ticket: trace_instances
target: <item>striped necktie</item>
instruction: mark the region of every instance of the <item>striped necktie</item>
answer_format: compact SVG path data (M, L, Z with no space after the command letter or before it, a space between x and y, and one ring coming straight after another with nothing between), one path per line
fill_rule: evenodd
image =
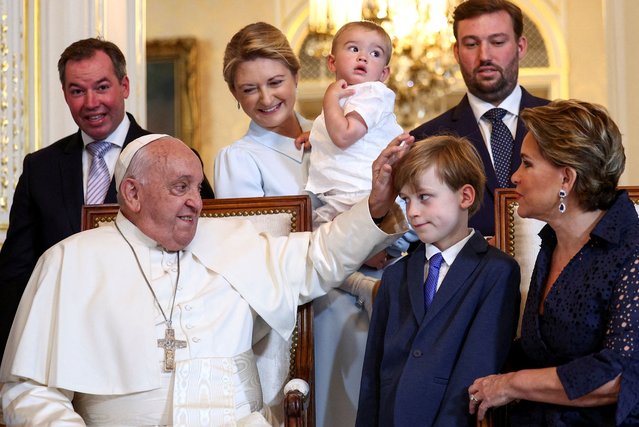
M103 156L111 147L111 143L104 141L95 141L90 143L86 147L87 151L92 155L92 160L89 172L86 197L86 204L99 204L103 203L110 184L110 174L106 163Z

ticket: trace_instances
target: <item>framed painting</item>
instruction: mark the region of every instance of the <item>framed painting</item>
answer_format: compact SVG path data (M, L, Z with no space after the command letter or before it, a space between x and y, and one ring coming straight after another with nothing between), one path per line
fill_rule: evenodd
M146 74L147 86L147 129L153 132L164 133L177 137L192 147L198 147L199 141L199 113L197 58L197 43L195 38L176 38L172 39L160 39L147 41L146 48L147 70Z

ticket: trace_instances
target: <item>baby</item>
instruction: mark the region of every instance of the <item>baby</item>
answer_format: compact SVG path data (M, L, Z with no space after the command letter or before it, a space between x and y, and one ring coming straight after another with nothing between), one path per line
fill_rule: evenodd
M390 72L389 63L392 51L392 43L390 37L382 27L372 22L359 21L348 23L338 30L333 40L331 53L328 57L328 69L336 74L336 81L329 85L324 96L322 114L314 121L310 136L312 149L306 190L315 194L322 205L315 208L313 220L315 227L322 223L330 221L338 214L346 210L371 192L371 163L389 142L403 132L393 112L395 95L384 83Z

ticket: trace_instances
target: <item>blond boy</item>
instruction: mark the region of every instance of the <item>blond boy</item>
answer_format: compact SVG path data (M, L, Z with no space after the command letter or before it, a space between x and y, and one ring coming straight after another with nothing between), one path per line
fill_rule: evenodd
M374 304L363 369L356 426L475 426L475 418L468 413L469 399L467 388L477 377L499 372L505 360L516 331L519 309L519 267L513 258L489 245L479 231L468 227L469 216L476 212L480 206L485 180L481 159L472 145L465 139L449 136L436 136L417 142L395 167L394 185L405 202L407 217L422 243L415 251L386 269Z

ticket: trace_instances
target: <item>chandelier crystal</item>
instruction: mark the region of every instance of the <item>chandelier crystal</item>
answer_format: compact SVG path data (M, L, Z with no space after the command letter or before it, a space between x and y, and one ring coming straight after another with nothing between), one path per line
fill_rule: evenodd
M411 128L434 116L441 111L445 105L444 98L450 91L456 80L455 75L458 69L453 53L454 38L451 25L448 20L448 16L459 0L310 0L309 22L310 39L306 46L309 54L316 57L326 57L330 52L332 36L341 26L348 22L364 19L378 23L387 31L393 41L393 54L390 65L391 71L387 84L396 94L396 113L399 124L406 128Z

